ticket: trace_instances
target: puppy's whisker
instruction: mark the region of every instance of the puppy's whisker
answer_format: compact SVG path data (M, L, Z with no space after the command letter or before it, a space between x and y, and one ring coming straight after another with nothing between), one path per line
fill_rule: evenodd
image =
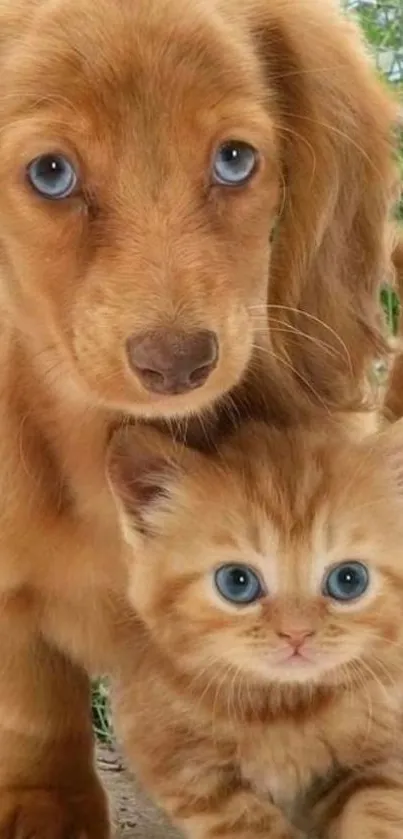
M341 346L348 362L349 367L352 377L354 373L351 357L348 349L345 343L337 332L324 321L315 315L302 309L281 304L268 304L253 305L249 307L252 310L258 308L269 310L270 309L281 310L295 314L299 317L302 316L313 322L315 322L321 327L329 332Z
M313 343L325 352L334 357L344 358L344 356L337 348L333 347L322 340L306 333L296 327L293 327L292 325L277 319L272 319L269 315L268 324L271 332L296 334L295 335ZM266 330L262 327L255 331L258 333L266 334ZM273 326L273 324L284 324L280 326Z
M356 150L379 178L382 178L382 172L375 166L373 161L370 156L360 144L355 141L351 135L334 125L300 113L298 114L287 111L282 111L282 117L290 117L298 121L308 122L323 128L332 134L344 140Z
M330 409L321 396L315 389L310 382L293 364L266 347L256 344L252 345L260 352L266 353L282 366L291 371L296 378L303 383L306 388L312 393L315 398L323 407L328 415L331 415Z

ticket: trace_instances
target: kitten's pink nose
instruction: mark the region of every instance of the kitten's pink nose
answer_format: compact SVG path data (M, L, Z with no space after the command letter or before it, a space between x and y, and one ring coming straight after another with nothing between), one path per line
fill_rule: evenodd
M296 650L303 646L306 640L314 635L314 631L310 628L306 627L291 627L277 632L278 636L286 641L291 646Z

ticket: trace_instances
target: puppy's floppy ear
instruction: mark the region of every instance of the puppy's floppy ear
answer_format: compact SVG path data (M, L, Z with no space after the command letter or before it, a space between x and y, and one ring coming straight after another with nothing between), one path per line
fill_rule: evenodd
M384 349L378 291L391 272L388 217L396 197L397 176L394 158L394 134L397 123L397 107L371 67L355 25L343 17L336 2L328 0L254 0L245 6L270 93L277 103L277 126L281 140L284 187L283 204L274 238L269 283L269 316L276 325L269 336L281 366L281 380L285 393L290 390L312 399L316 393L319 403L340 407L355 397L368 362ZM276 328L280 319L284 327Z
M169 438L162 433L146 428L128 426L118 430L111 439L107 455L107 478L121 518L125 524L130 523L138 532L147 533L151 525L152 511L163 497L169 496L171 487L179 482L185 471L186 451L183 447L177 445Z

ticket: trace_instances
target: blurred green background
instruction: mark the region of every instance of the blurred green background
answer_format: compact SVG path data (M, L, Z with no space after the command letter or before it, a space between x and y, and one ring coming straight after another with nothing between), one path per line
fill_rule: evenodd
M344 4L347 10L357 16L366 36L374 51L375 59L379 69L392 84L403 87L403 0L345 0Z

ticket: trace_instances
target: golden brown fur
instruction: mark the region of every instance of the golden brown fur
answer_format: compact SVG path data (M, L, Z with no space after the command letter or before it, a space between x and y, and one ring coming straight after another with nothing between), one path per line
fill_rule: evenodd
M335 425L279 431L251 423L224 445L215 458L181 449L153 432L119 432L112 449L109 470L129 549L130 599L140 618L137 636L124 657L117 690L118 716L128 755L151 793L190 837L264 837L287 839L300 833L335 839L399 839L403 829L403 628L403 424L361 440L342 433ZM223 598L214 582L216 571L228 563L250 567L266 588L251 605L237 605ZM323 585L328 571L344 561L362 561L369 571L369 587L362 597L344 603L330 597Z
M125 588L125 574L116 561L120 536L104 473L104 452L110 427L120 422L121 414L166 418L202 411L243 379L242 389L231 397L234 415L261 392L275 422L287 421L312 403L316 410L340 409L359 398L366 367L382 345L377 302L378 286L389 269L388 220L395 179L391 140L394 106L370 69L355 29L341 19L335 3L316 0L159 0L0 0L0 136L1 402L0 409L1 511L0 636L4 639L0 677L0 835L63 838L70 822L87 833L88 839L102 839L109 832L92 766L85 676L75 670L69 658L87 663L106 642L101 608ZM220 342L219 364L204 386L184 395L156 397L149 394L125 362L124 343L129 335L159 328L169 338L170 330L215 330ZM261 164L247 188L230 192L211 188L209 167L215 143L234 135L259 147ZM42 201L27 185L26 167L37 154L57 151L69 155L81 172L81 189L65 202ZM28 788L49 802L33 806ZM79 787L82 813L71 810Z

